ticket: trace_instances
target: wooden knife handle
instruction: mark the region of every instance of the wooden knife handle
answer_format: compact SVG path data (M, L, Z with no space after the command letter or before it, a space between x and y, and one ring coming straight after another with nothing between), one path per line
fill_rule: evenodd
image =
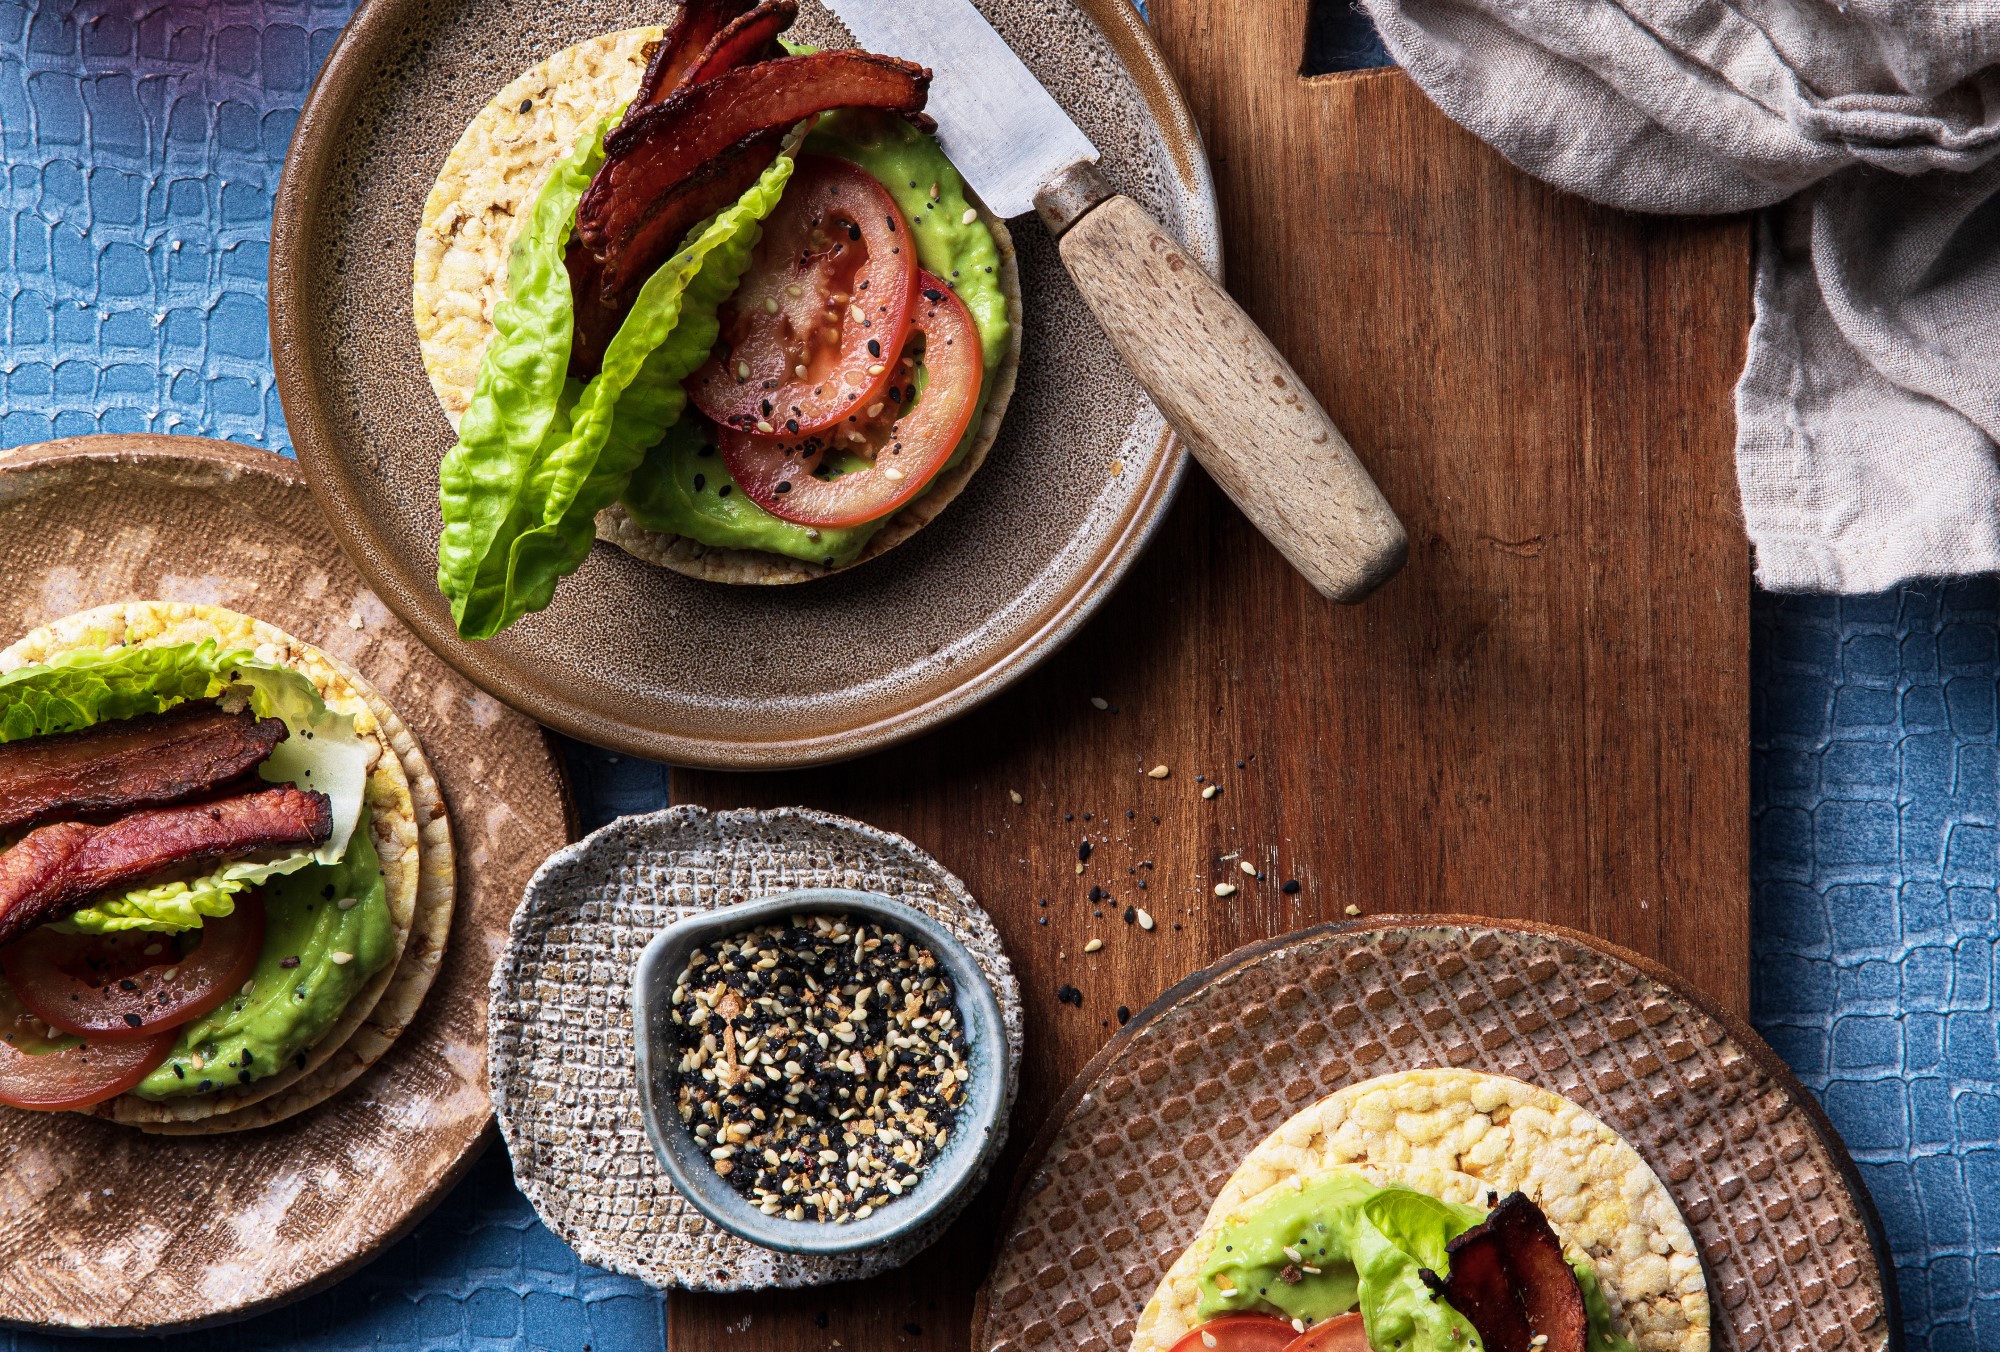
M1405 529L1341 433L1275 346L1218 283L1140 206L1125 195L1110 195L1067 211L1045 191L1040 213L1060 235L1059 255L1124 361L1204 467L1252 522L1323 595L1342 604L1359 602L1402 566L1408 550Z

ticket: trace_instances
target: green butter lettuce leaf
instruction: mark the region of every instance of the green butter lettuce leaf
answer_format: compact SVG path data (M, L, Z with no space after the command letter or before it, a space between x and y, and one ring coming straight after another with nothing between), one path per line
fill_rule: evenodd
M580 566L594 539L594 517L621 494L647 451L681 417L686 401L680 383L705 359L718 334L716 310L739 282L765 217L775 208L793 168L791 158L780 156L738 201L703 225L648 279L609 345L600 372L581 388L561 378L568 361L574 311L563 257L578 203L601 157L606 120L557 165L510 257L509 297L500 304L473 397L440 472L441 535L438 580L462 636L490 639L525 614L548 605L557 581Z
M98 723L157 713L188 699L205 697L214 678L219 646L209 640L199 644L173 645L147 648L75 649L48 663L21 667L0 676L0 743L82 730Z
M1473 1208L1454 1205L1412 1189L1392 1186L1372 1195L1363 1203L1363 1213L1386 1240L1415 1259L1419 1265L1441 1275L1448 1271L1447 1243L1482 1220L1484 1214Z
M204 917L229 915L239 892L312 865L338 862L356 831L365 796L370 747L355 730L353 719L330 710L303 673L260 659L250 650L224 651L211 639L199 643L72 650L49 663L22 667L0 678L0 741L79 730L107 721L160 712L189 699L217 699L226 707L247 707L257 718L282 718L290 733L258 770L268 783L290 783L329 795L333 831L323 847L228 861L195 878L165 880L102 898L60 922L91 934L136 929L170 932L199 927Z

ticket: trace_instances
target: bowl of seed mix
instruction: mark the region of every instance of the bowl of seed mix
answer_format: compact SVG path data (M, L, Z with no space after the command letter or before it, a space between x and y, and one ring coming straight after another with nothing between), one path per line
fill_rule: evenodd
M677 1190L708 1219L754 1244L795 1253L843 1254L885 1243L960 1208L987 1168L1005 1095L1007 1046L999 1003L972 954L938 923L884 895L821 888L739 904L679 921L653 938L639 960L634 979L634 1025L642 1112L654 1152Z

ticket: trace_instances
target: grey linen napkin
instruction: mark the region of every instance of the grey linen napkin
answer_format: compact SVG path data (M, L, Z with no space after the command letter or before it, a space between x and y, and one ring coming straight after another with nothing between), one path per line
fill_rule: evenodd
M1443 111L1529 173L1598 202L1647 212L1716 213L1778 205L1759 222L1753 328L1737 395L1739 484L1760 583L1775 590L1878 591L1904 579L2000 570L2000 0L1849 0L1844 4L1789 0L1364 0L1388 50Z

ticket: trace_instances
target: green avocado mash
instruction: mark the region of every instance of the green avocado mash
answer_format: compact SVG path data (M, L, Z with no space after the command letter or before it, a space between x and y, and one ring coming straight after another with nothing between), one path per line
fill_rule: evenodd
M269 881L264 888L266 927L264 946L245 995L239 995L183 1028L172 1054L132 1091L141 1098L157 1100L227 1088L274 1074L313 1045L332 1027L364 984L393 958L394 933L378 859L365 810L341 860L331 865L319 864Z
M951 283L979 329L987 381L967 434L947 464L956 464L976 438L991 378L1008 349L1010 334L1007 300L999 281L997 247L983 220L964 221L968 206L963 182L934 139L898 117L850 109L826 116L805 143L805 151L841 157L861 166L886 187L911 226L920 266ZM830 567L852 562L888 518L843 528L809 528L784 521L763 510L734 487L726 467L690 419L684 419L648 452L621 500L632 518L647 530L684 536L711 547L755 549ZM842 474L867 465L865 460L845 456L833 469Z
M1482 1343L1473 1327L1424 1283L1419 1269L1442 1270L1445 1243L1484 1218L1479 1209L1446 1203L1406 1188L1377 1186L1353 1171L1331 1171L1295 1190L1283 1190L1217 1233L1198 1275L1198 1317L1204 1321L1232 1311L1271 1312L1312 1325L1359 1307L1371 1347L1380 1352L1480 1352ZM1589 1315L1591 1352L1634 1352L1633 1346L1613 1329L1607 1300L1589 1263L1574 1264Z

